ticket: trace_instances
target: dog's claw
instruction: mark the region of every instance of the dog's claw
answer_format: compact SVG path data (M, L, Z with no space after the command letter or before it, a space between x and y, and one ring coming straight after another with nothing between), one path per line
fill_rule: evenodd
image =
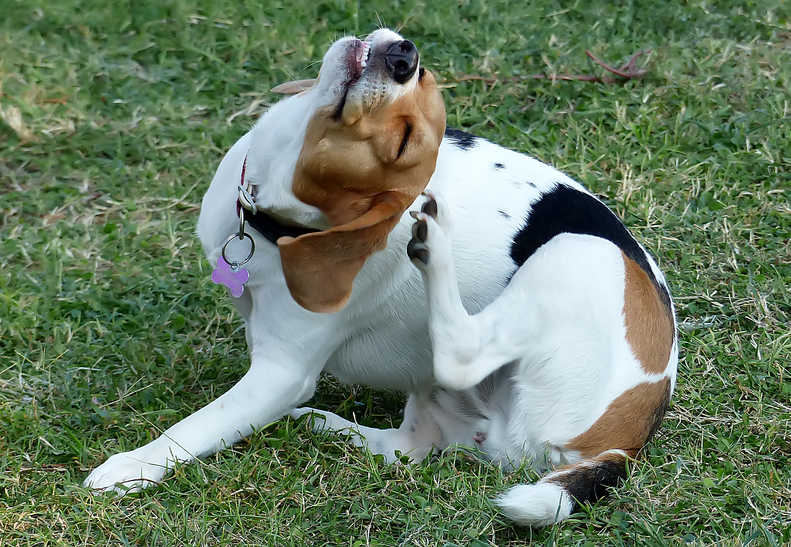
M438 212L438 207L437 202L435 198L432 194L425 194L428 198L421 208L421 212L425 213L435 219L437 218Z

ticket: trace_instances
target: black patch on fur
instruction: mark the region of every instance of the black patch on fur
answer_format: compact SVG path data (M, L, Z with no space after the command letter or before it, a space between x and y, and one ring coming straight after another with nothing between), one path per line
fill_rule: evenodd
M495 169L502 169L506 166L505 165L499 162L496 162L494 165Z
M567 491L573 501L573 507L572 512L579 510L581 503L592 503L607 495L608 489L619 485L626 476L626 463L624 459L619 461L601 461L589 466L580 466L550 481L560 485Z
M668 310L670 309L670 298L666 288L659 284L652 271L644 252L616 215L595 197L563 184L558 184L553 189L543 194L532 206L523 226L514 237L510 252L512 260L519 268L538 249L557 235L565 233L584 234L603 238L608 240L620 248L626 256L635 261L651 278Z
M536 184L530 181L526 181L526 184L534 188L536 188Z
M498 210L498 213L503 217L507 219L510 219L511 217L512 216L505 211L503 210Z
M468 150L475 146L477 138L476 136L454 128L446 128L445 133L445 137L449 139L459 148L463 150Z

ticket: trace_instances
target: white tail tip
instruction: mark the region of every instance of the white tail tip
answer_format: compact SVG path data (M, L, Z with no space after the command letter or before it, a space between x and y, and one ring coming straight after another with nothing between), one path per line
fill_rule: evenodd
M548 482L540 482L535 484L514 486L494 501L506 516L521 526L541 527L546 526L562 521L570 515L573 509L573 503L569 495L561 486Z

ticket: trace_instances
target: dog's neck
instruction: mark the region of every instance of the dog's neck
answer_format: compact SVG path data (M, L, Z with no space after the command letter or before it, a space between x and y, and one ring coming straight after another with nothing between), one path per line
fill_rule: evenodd
M259 211L254 214L249 211L245 210L245 221L253 228L269 241L273 244L277 245L277 240L281 237L291 237L295 238L305 234L312 233L318 231L317 229L283 223L279 220L265 211Z
M247 155L247 179L252 187L257 207L266 212L277 222L318 229L327 229L329 224L320 210L297 199L294 195L292 189L294 174L308 123L317 107L312 104L315 100L311 92L306 92L280 101L274 105L258 120L252 131L251 146Z

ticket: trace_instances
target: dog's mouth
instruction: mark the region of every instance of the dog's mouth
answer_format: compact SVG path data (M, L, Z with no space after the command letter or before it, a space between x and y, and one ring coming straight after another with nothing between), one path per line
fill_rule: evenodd
M366 67L371 55L371 43L368 41L354 40L349 49L347 56L347 60L350 76L347 82L347 87L357 81L362 75Z
M347 50L346 57L346 67L348 71L348 77L341 85L343 90L341 98L334 115L335 119L340 119L348 98L350 88L359 81L368 65L372 49L371 42L355 39L350 44Z

